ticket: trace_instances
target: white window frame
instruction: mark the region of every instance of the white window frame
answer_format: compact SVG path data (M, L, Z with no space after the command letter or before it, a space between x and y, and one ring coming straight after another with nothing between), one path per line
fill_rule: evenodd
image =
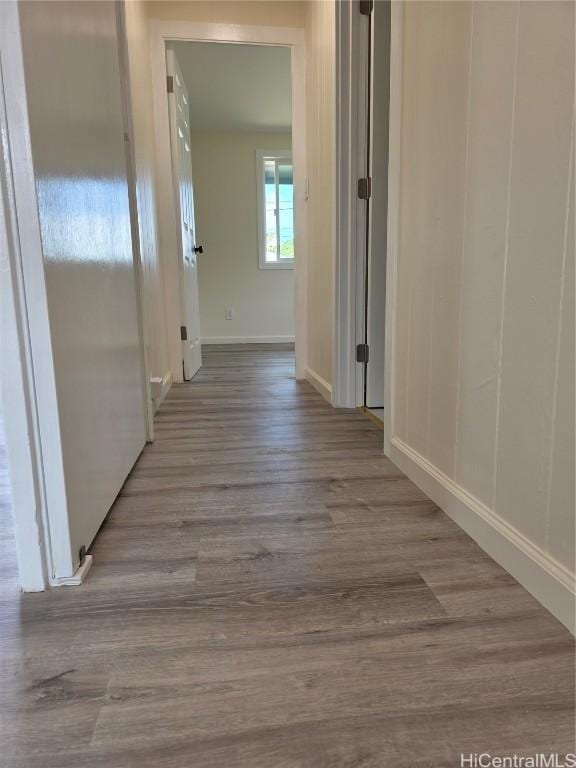
M266 262L266 228L265 205L264 180L264 164L265 160L288 160L292 163L292 154L291 150L276 150L256 150L256 166L257 200L258 240L259 264L259 269L294 269L294 258L280 260L278 254L278 261L274 262Z

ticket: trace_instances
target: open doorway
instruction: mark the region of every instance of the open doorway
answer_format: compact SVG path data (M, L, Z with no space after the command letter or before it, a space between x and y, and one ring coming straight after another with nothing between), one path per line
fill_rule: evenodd
M180 182L177 187L180 200L182 241L186 249L182 284L183 305L187 313L184 349L194 348L198 337L204 350L214 345L294 344L294 267L296 255L294 244L294 191L292 147L290 48L275 46L231 45L201 42L174 42L167 45L167 64L172 92L169 96L171 124L173 169ZM199 353L193 366L189 367L184 354L184 379L191 379L202 362ZM197 278L189 279L188 274L197 271ZM186 177L191 165L191 181Z
M391 3L356 2L337 5L337 56L339 73L337 103L337 162L336 313L335 328L334 405L342 407L357 407L384 427L387 372L385 367L387 326L387 276L390 266L388 256L388 162L389 140Z
M202 350L214 345L278 344L295 352L295 377L303 379L306 366L306 297L305 128L302 30L259 27L228 28L184 22L156 22L151 27L160 235L162 251L166 258L165 283L172 369L189 381L202 366Z
M366 158L366 176L369 180L364 203L366 207L365 262L360 301L363 306L363 322L362 337L358 344L365 345L359 356L362 366L362 406L370 416L384 424L384 397L387 243L388 178L388 141L390 62L390 3L377 3L366 17L368 43L366 61L368 89L365 116L362 126L367 135Z

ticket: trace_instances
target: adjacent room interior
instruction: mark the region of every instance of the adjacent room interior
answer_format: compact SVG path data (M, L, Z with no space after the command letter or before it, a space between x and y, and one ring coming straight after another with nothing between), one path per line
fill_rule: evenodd
M238 351L254 344L266 344L271 353L279 344L285 352L294 348L294 197L291 122L291 53L289 47L193 42L177 42L167 44L168 69L174 68L175 76L171 123L173 140L183 145L171 154L191 160L191 183L180 184L180 207L183 218L182 239L183 249L192 232L191 255L184 254L184 271L189 259L197 263L197 288L193 283L190 291L197 291L199 311L191 322L204 350L223 345L240 345ZM191 379L201 365L201 359L183 378Z

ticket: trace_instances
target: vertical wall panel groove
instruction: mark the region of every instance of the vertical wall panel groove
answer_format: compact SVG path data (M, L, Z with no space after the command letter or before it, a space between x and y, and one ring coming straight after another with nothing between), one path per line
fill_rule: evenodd
M501 402L495 510L540 547L544 544L549 451L552 423L553 374L557 308L560 295L567 183L573 106L573 4L548 2L522 4L519 31L518 78L513 151L513 167L510 211L508 269L504 307Z
M575 253L574 228L574 126L573 122L570 162L570 178L567 190L562 289L558 313L558 337L557 342L552 431L548 485L545 546L547 551L574 572L575 568L573 543L576 539L574 511L576 507L574 473L576 464L574 427L575 421L575 349L574 326L575 309L574 302L575 278L574 269Z
M514 59L512 105L510 130L506 205L505 228L505 245L501 296L498 347L497 385L496 408L496 419L494 441L494 459L491 502L491 508L495 507L497 477L497 461L499 441L501 398L501 374L502 368L504 312L508 266L510 205L512 182L513 158L513 144L515 121L517 82L519 42L519 31L521 6L519 1L516 6L516 19L514 39Z
M402 124L395 378L395 433L409 448L506 521L535 546L547 551L562 564L574 569L574 449L573 428L574 394L573 304L574 196L567 170L573 165L574 55L574 4L569 2L415 2L405 5L403 36Z
M472 5L470 17L470 38L468 62L467 98L465 153L464 182L464 192L462 226L461 257L464 263L466 246L466 219L468 207L469 189L470 141L470 129L472 94L473 59L474 51L474 32L476 12L476 6ZM454 477L458 477L459 445L459 426L461 415L461 396L463 321L464 281L465 271L463 262L460 272L459 300L458 305L458 329L456 400L456 415L454 427Z

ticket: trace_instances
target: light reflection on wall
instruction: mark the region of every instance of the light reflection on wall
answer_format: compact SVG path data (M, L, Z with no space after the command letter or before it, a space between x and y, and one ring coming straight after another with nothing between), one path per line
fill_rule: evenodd
M37 180L37 188L44 254L46 261L103 262L132 262L129 211L125 178L95 178L72 176L68 177L44 177Z

